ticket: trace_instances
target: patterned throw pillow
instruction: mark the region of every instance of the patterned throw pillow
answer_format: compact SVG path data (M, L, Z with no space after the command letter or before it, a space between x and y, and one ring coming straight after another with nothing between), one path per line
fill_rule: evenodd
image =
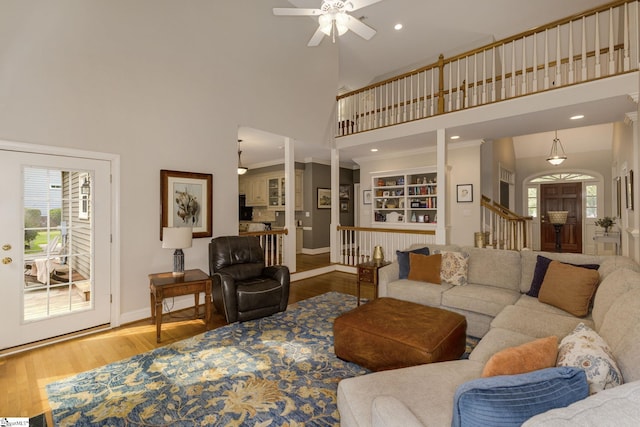
M593 330L581 322L571 334L567 335L560 343L556 365L582 368L586 372L587 380L589 384L590 394L596 393L605 389L612 388L623 383L623 378L612 353L606 342Z
M453 285L461 286L468 284L468 266L469 254L464 252L442 251L437 250L433 253L442 253L441 269L440 273L441 277L441 282Z

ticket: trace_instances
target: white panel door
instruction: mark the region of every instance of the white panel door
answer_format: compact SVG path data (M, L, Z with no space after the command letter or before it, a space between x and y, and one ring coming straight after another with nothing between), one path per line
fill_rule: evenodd
M0 340L0 350L111 323L111 252L110 248L111 220L111 204L110 161L0 150L0 168L7 179L0 189L0 298L4 303Z

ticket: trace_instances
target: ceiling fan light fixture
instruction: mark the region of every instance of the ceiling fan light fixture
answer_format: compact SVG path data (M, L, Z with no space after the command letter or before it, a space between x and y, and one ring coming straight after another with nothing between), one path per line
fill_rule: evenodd
M565 155L564 149L561 142L557 136L557 131L556 131L554 140L553 140L550 153L546 160L552 165L556 166L562 164L567 158L566 153Z
M324 14L319 16L318 20L319 20L320 31L324 33L325 35L330 36L331 34L332 29L333 25L333 22L331 18L328 14Z
M349 30L348 25L349 17L344 11L340 11L342 12L337 13L335 17L336 30L337 30L339 36L341 36Z

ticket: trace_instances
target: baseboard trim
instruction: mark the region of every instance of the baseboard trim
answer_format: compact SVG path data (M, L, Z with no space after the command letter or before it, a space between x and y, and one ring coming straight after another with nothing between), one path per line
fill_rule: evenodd
M323 248L312 248L314 249L308 248L302 248L302 254L311 255L316 255L320 254L329 253L330 251L330 247L327 247Z

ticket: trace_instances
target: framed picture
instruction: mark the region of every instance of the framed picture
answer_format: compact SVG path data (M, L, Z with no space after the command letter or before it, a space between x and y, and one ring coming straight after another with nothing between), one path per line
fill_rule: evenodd
M463 202L472 202L473 200L473 184L461 184L456 186L457 188L457 201L458 203Z
M339 188L339 198L342 199L346 199L346 200L350 199L350 185L340 185Z
M363 204L371 204L372 202L372 190L363 190Z
M330 209L331 207L331 190L326 188L317 188L317 208L320 209Z
M162 227L193 227L193 238L212 237L212 174L206 174L165 170L160 170L161 184L161 217L160 236L162 240Z
M634 177L633 170L629 170L628 174L625 177L626 200L626 208L630 210L634 210L634 202L633 198L634 188L634 181L633 183Z
M340 212L345 213L349 211L348 207L349 205L348 201L341 201L340 204Z

